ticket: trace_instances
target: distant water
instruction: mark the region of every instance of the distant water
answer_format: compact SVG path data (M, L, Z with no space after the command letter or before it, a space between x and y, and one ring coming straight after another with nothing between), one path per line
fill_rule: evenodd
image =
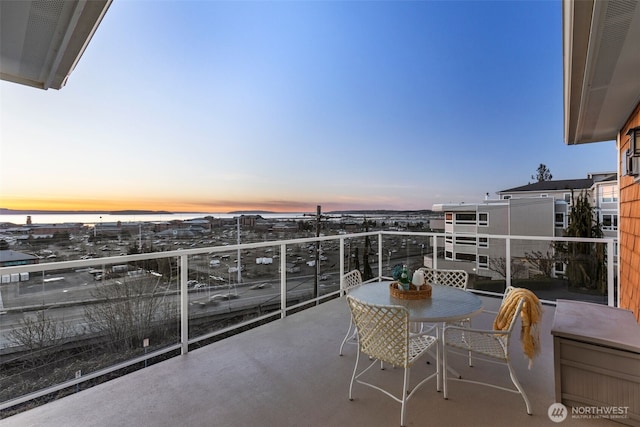
M50 224L73 223L81 223L90 225L103 223L130 222L151 222L194 219L209 216L216 218L235 218L241 214L213 213L189 213L124 215L96 214L61 214L31 214L31 220L33 224ZM24 225L27 221L27 214L0 214L0 223L7 222L19 225ZM290 218L291 219L302 218L304 214L300 213L270 213L268 214L260 214L263 218L268 219Z

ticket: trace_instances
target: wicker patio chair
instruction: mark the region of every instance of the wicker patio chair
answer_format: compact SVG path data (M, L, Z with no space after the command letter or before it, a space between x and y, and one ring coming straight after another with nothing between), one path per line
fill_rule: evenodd
M341 282L341 289L347 293L351 289L362 284L362 279L361 274L359 270L353 270L343 275ZM352 318L351 317L349 328L340 346L339 351L339 355L342 356L345 343L349 342L354 344L357 337Z
M452 286L466 290L469 276L467 272L463 270L441 269L434 269L426 267L418 268L425 273L425 276L428 283L437 285Z
M429 334L409 334L409 313L407 309L401 306L369 304L347 295L347 299L354 321L358 337L358 350L354 368L349 388L349 399L353 401L353 389L354 381L380 391L401 404L400 426L405 426L406 402L413 397L415 392L430 379L439 375L437 363L436 372L423 379L413 388L409 389L409 375L411 366L433 346L437 346L437 339ZM399 396L392 393L372 383L359 378L375 365L377 361L386 362L394 366L404 368L403 386ZM369 357L368 366L358 372L360 357L361 352Z
M443 336L443 377L444 389L443 398L448 399L448 379L452 380L483 385L498 389L520 394L525 402L527 413L531 415L531 407L527 396L516 376L510 361L509 344L515 324L524 304L524 297L520 299L507 330L488 330L467 328L455 325L446 325ZM504 387L490 383L460 378L451 378L447 375L448 359L447 353L459 354L466 356L470 353L474 354L474 359L492 363L503 364L508 367L510 377L516 389ZM506 295L511 289L507 288ZM471 357L469 363L471 367Z
M422 267L418 269L423 271L427 282L434 285L449 286L464 290L468 289L467 288L469 276L467 272L463 270L445 269L434 269L427 267ZM428 323L422 323L418 326L413 328L423 332L432 331L437 337L438 333L438 327L444 327L444 324L441 325ZM454 323L457 325L471 327L471 319L463 319ZM454 370L450 369L454 375L460 377L460 375ZM469 354L469 362L471 365L471 354Z

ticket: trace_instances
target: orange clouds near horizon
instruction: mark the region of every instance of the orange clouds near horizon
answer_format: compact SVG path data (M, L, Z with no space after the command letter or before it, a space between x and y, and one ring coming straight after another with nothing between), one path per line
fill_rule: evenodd
M68 199L34 199L28 200L2 199L0 203L0 208L27 211L31 210L36 211L103 211L140 210L178 212L208 212L259 211L286 212L315 212L317 204L281 201L251 202L235 202L230 201L218 202L203 202L165 201L126 200L84 199L80 200ZM349 209L330 202L331 209Z

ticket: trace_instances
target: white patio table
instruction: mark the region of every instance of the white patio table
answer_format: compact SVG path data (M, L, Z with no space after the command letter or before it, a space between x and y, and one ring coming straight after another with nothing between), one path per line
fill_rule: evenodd
M406 300L391 296L389 289L391 281L383 281L364 284L349 291L350 296L371 304L386 305L397 305L406 307L409 312L409 318L410 322L441 323L454 322L472 317L480 313L483 307L482 300L472 292L450 286L432 285L432 294L430 298L415 300ZM442 352L442 334L444 328L440 327L438 331L438 346ZM442 369L438 366L437 390L440 391Z

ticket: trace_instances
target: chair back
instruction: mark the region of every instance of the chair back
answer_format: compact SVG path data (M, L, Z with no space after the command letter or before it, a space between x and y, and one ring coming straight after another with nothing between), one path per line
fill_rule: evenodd
M501 316L505 317L505 320L508 320L508 326L501 330L508 332L508 335L510 335L519 316L521 312L525 301L525 297L521 297L516 300L510 299L506 296L503 300L496 318L497 319ZM494 329L498 329L495 326L496 323L494 322ZM515 287L510 290L516 289Z
M424 271L428 283L446 286L450 286L466 290L468 281L468 273L463 270L441 269L433 269L425 267L421 267L420 270Z
M407 367L409 356L408 352L409 340L409 314L407 309L401 306L368 304L351 296L346 296L357 331L359 350L373 358L400 367Z
M361 274L359 270L352 270L344 275L342 278L341 288L344 290L349 289L358 285L362 284L362 278Z
M507 286L503 294L503 301L508 296L510 292L516 289L515 287L511 286Z

